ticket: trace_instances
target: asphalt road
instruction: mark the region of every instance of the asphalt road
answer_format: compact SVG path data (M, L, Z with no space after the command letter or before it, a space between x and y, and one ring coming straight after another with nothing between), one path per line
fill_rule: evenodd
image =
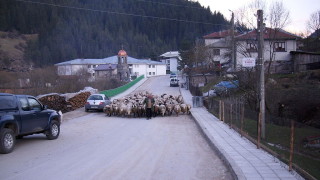
M145 118L132 118L106 117L103 113L95 112L86 113L81 110L63 115L67 119L61 126L61 132L60 137L56 140L46 140L45 136L41 134L24 137L23 139L18 140L14 151L9 154L0 154L0 180L15 179L31 180L44 179L48 180L53 179L104 179L117 179L121 180L126 179L142 180L157 179L175 179L179 180L194 179L215 179L219 180L228 179L232 179L231 174L218 157L211 149L200 133L190 115L185 115L165 117L157 117L147 121ZM135 91L148 91L159 95L165 93L175 95L179 94L179 87L169 87L169 76L164 76L149 79L139 88Z

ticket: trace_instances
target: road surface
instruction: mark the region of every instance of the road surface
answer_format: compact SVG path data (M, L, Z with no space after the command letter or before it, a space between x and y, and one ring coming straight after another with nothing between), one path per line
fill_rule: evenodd
M231 174L215 153L210 148L200 133L190 115L185 115L166 117L156 117L148 121L144 118L132 118L106 117L103 113L95 112L86 113L81 110L77 112L69 113L65 114L65 119L70 119L62 123L60 137L56 140L46 140L45 136L41 134L24 137L23 139L18 140L14 151L9 154L0 154L0 179L16 179L31 180L44 179L48 180L55 179L96 179L113 179L118 180L132 179L137 180L162 179L175 179L179 180L194 179L208 179L227 180L232 179ZM169 87L169 76L162 76L149 79L139 88L135 91L148 91L159 95L163 93L175 95L179 95L179 88L175 87Z

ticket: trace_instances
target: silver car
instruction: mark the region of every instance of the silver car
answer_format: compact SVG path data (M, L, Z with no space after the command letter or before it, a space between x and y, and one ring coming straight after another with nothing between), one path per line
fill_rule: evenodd
M102 111L106 104L107 105L111 104L111 103L110 99L105 95L103 94L93 94L89 96L85 105L85 111L88 112L90 110L97 110Z

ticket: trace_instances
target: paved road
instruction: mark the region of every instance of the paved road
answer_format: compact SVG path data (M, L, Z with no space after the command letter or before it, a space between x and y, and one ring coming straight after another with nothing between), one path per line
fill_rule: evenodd
M199 132L193 120L187 115L154 118L148 121L143 118L128 119L130 118L107 117L102 113L84 113L84 116L78 117L82 112L77 113L71 113L77 118L70 118L61 125L61 134L59 139L51 141L47 140L44 135L33 135L17 141L16 149L10 154L4 155L0 154L0 179L48 179L122 179L193 179L232 179L231 175L221 161L210 148ZM169 76L161 76L163 77L151 78L135 91L147 90L156 94L166 93L176 95L180 93L177 87L169 87Z

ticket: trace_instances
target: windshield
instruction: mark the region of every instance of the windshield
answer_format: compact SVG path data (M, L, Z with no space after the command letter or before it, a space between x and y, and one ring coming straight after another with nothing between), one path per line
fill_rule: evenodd
M14 96L8 95L3 95L5 96L0 96L0 110L13 109L17 108L17 106L15 102L16 102L14 98Z
M100 95L92 95L87 99L90 100L103 100L103 97Z

